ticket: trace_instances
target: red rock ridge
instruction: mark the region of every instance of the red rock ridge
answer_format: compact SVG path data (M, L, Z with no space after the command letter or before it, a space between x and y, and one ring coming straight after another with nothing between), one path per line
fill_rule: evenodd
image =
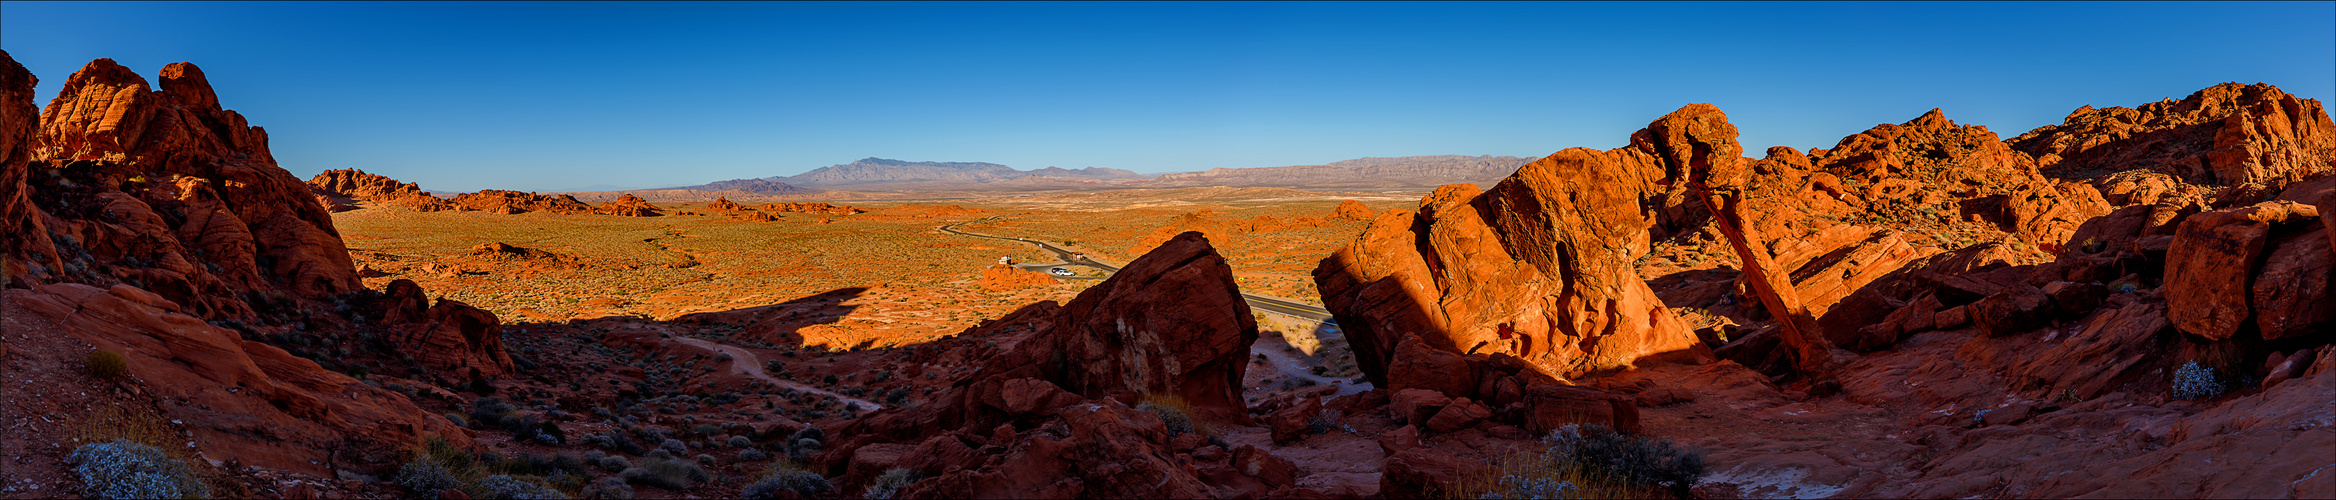
M2289 183L2325 171L2336 156L2336 127L2319 101L2295 97L2267 84L2243 85L2233 82L2202 89L2178 101L2170 99L2135 107L2079 108L2069 114L2062 124L2041 127L2009 140L2012 147L2038 157L2041 164L2056 175L2082 176L2087 172L2144 169L2181 178L2188 183L2249 188L2244 191L2258 195L2275 193Z
M413 183L404 183L388 177L368 173L355 169L338 169L323 171L308 181L309 185L323 195L336 196L375 203L397 205L421 212L459 210L463 208L446 200L432 196Z

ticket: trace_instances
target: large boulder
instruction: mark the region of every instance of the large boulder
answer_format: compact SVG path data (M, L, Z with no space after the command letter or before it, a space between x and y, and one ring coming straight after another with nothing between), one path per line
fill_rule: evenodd
M1327 306L1349 337L1361 369L1375 383L1387 386L1396 349L1412 335L1430 349L1463 354L1504 354L1527 360L1547 373L1572 375L1631 366L1642 359L1669 354L1693 360L1709 356L1684 323L1661 303L1634 270L1633 261L1649 250L1650 207L1665 205L1666 179L1712 157L1735 158L1733 131L1715 107L1697 104L1665 117L1633 137L1631 146L1604 152L1574 147L1533 162L1482 193L1468 184L1445 185L1423 200L1419 211L1391 211L1378 217L1359 238L1323 261L1313 274ZM1709 128L1709 135L1692 135L1684 130Z
M441 298L434 307L420 308L429 301L419 286L401 278L389 286L383 319L392 329L391 341L400 351L411 355L445 382L462 383L480 377L497 376L512 371L513 363L503 346L499 319L494 314L460 302Z
M2183 220L2167 253L2165 295L2169 307L2168 316L2179 330L2211 340L2229 339L2252 320L2253 280L2263 265L2275 232L2288 232L2320 223L2316 207L2279 199L2253 205L2200 213ZM2310 269L2306 263L2296 270Z

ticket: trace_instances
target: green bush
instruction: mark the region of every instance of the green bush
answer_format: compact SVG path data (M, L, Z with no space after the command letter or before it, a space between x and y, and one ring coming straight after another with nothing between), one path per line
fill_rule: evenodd
M1171 436L1198 431L1193 421L1183 409L1171 403L1146 401L1138 405L1136 409L1153 413L1163 420Z
M85 362L92 375L101 379L111 380L120 378L127 372L127 359L120 353L107 350L98 350L90 353L86 356Z
M85 445L75 449L66 459L85 486L87 495L94 498L109 499L171 498L208 498L211 492L186 463L169 457L157 448L117 438L110 442Z

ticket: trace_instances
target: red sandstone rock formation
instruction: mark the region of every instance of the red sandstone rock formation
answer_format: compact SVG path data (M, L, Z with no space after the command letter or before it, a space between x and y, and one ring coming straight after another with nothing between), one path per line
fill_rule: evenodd
M463 208L446 200L434 197L413 183L402 183L392 178L368 173L355 169L338 169L323 171L308 181L310 186L325 196L335 196L374 203L401 206L420 212L459 210Z
M501 214L515 214L539 211L561 214L591 213L595 209L568 195L544 195L536 193L490 189L456 195L451 202L464 208Z
M983 268L980 278L976 280L976 285L992 291L1002 292L1037 286L1060 284L1059 280L1048 274L1025 270L1015 266L1000 264Z
M643 199L631 194L624 194L616 200L604 203L593 212L600 214L633 217L647 217L662 216L661 209Z
M26 276L34 269L57 269L63 267L43 220L46 215L33 204L30 187L25 183L39 130L38 110L32 105L37 79L4 51L0 51L0 232L10 236L0 239L0 286L19 286L34 280Z
M384 306L379 316L384 324L393 326L392 341L400 350L412 355L444 382L453 385L467 383L474 378L498 376L512 370L512 362L502 346L499 319L493 314L457 301L441 299L432 307L426 293L413 281L401 279L390 283L381 302Z
M1199 445L1171 438L1162 421L1150 412L1129 408L1149 395L1171 396L1188 404L1192 416L1205 422L1236 423L1247 420L1240 384L1257 330L1222 257L1198 233L1187 233L1130 263L1125 269L1058 309L1042 304L998 321L1010 324L1048 317L988 364L924 406L881 410L838 430L835 435L852 437L815 461L831 472L902 467L938 476L918 483L904 495L1063 497L1224 497L1265 493L1294 485L1285 461L1236 451L1229 463L1178 465L1173 454ZM892 464L878 464L884 456L898 456ZM1240 467L1244 456L1258 467Z
M2070 113L2063 124L2041 127L2008 141L2015 148L2036 156L2055 175L2081 176L2093 172L2145 169L2175 176L2189 183L2241 187L2242 191L2259 195L2274 193L2288 183L2327 170L2336 153L2336 129L2318 100L2300 99L2267 84L2242 85L2233 82L2200 90L2179 101L2169 99L2132 108L2114 107L2099 110L2086 105Z
M718 197L716 201L710 203L704 207L706 210L713 211L717 213L724 213L753 210L744 206L731 202L724 197Z
M843 205L834 205L824 202L782 202L763 205L762 210L770 212L787 212L835 215L851 215L865 212L865 210ZM956 212L964 212L962 208L951 206L936 209L924 216L941 216L952 215Z
M1571 148L1529 164L1485 193L1465 184L1442 187L1423 201L1418 212L1394 211L1380 216L1357 241L1325 260L1313 273L1327 305L1351 340L1360 366L1375 384L1389 384L1396 346L1415 334L1431 349L1468 354L1500 353L1524 359L1548 373L1572 376L1629 366L1646 357L1669 354L1691 359L1708 355L1682 322L1658 301L1632 268L1633 260L1648 250L1651 220L1641 206L1660 191L1669 165L1656 152L1688 145L1663 143L1642 132L1625 148L1608 151Z
M0 212L16 228L28 230L4 267L16 282L127 283L156 292L202 318L251 319L255 313L243 298L252 294L279 294L297 298L319 299L359 289L353 267L327 212L315 202L307 186L273 163L263 129L247 126L241 115L221 108L199 68L178 62L162 69L162 91L150 91L145 79L109 60L99 59L73 75L40 118L39 134L31 143L32 175L11 164L0 195L12 198ZM20 101L10 101L11 118L21 118ZM24 123L7 123L6 130L23 131ZM21 155L25 144L5 149Z
M1374 220L1377 212L1370 209L1359 202L1350 199L1341 201L1339 205L1333 210L1332 218L1344 220L1367 221Z
M2253 205L2201 213L2183 219L2166 256L2166 293L2169 319L2182 331L2215 341L2234 337L2242 327L2252 326L2259 307L2272 307L2264 325L2274 327L2261 332L2266 339L2307 332L2309 326L2325 323L2326 311L2315 307L2326 302L2328 262L2336 258L2322 242L2326 239L2317 207L2278 199ZM2284 260L2266 270L2266 258L2277 253ZM2251 298L2261 295L2271 303L2254 305ZM2268 281L2258 274L2268 270L2273 272Z

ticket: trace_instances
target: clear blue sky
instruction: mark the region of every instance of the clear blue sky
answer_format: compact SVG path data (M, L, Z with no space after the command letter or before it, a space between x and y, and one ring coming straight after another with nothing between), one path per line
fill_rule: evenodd
M226 104L268 130L281 165L304 177L327 168L358 167L445 191L497 188L557 190L597 185L649 187L790 174L870 156L908 160L997 162L1021 168L1098 166L1157 172L1320 163L1357 157L1444 154L1541 156L1569 146L1614 148L1645 123L1688 102L1713 102L1731 114L1753 154L1766 146L1822 147L1878 123L1907 121L1936 106L1957 122L1987 125L2006 137L2059 120L2077 106L2137 105L2227 81L2272 83L2300 96L2327 101L2336 90L2336 2L1951 3L939 3L108 3L0 1L0 46L41 77L41 105L90 58L111 57L149 77L170 61L203 66Z

